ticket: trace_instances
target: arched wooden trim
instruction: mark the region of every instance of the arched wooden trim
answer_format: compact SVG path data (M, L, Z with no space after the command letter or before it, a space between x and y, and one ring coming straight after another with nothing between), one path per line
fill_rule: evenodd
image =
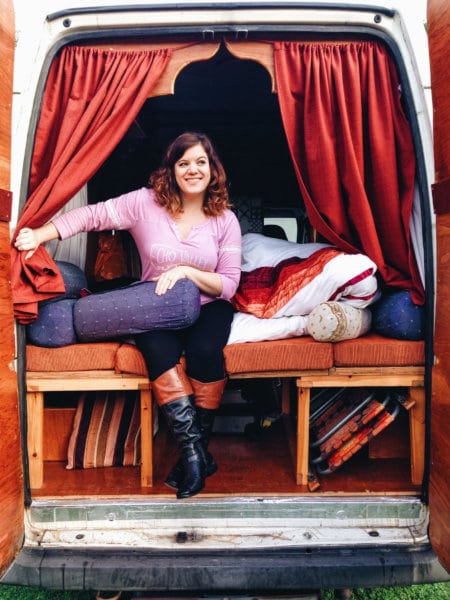
M175 94L175 83L178 76L185 67L194 62L211 59L218 51L220 47L220 42L211 43L207 42L203 43L183 44L174 42L142 43L138 47L142 50L155 50L163 48L172 48L172 56L162 76L153 89L150 97ZM272 92L276 93L276 88L274 68L273 46L270 42L252 41L239 42L224 40L227 50L236 58L255 61L262 65L268 72L272 83ZM136 43L126 43L118 44L95 44L99 48L131 49L136 48Z
M272 92L277 93L274 66L274 59L273 46L270 42L258 41L237 41L225 40L225 44L229 52L237 58L242 59L253 60L261 64L268 72L271 78L272 84Z
M175 83L178 75L185 67L194 62L211 59L217 52L220 46L220 42L210 43L204 43L182 44L179 42L164 42L151 43L141 42L137 45L136 42L128 42L117 44L109 44L105 43L95 44L94 47L99 48L113 48L116 50L131 50L135 49L152 51L167 48L172 49L172 56L162 76L153 89L150 97L154 97L171 94L175 94Z
M185 67L194 62L211 59L219 49L221 43L201 43L181 47L174 45L172 57L165 71L152 92L152 97L175 93L175 82L177 77ZM276 93L276 89L274 69L273 44L266 42L251 41L239 42L225 40L225 44L228 51L237 58L255 61L259 63L268 71L272 84L272 92ZM171 47L170 44L165 47Z
M174 48L172 56L164 72L151 93L151 97L166 95L175 93L175 82L179 74L185 67L194 62L211 59L216 54L220 47L220 43L204 43Z
M175 82L177 77L184 68L193 62L211 59L219 49L221 43L200 43L181 47L174 45L173 50L172 57L165 71L152 92L152 97L175 93ZM238 41L223 40L228 51L234 56L239 59L252 60L258 62L267 70L272 82L272 92L276 93L276 88L274 66L273 44L268 42L254 41L236 42ZM171 47L170 44L165 47Z

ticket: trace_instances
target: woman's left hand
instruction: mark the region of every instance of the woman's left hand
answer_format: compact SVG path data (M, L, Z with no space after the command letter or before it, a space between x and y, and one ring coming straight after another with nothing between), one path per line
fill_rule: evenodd
M168 290L173 288L177 281L181 279L186 278L186 274L185 267L177 266L165 272L158 277L153 280L157 282L155 290L156 295L161 295L165 294Z

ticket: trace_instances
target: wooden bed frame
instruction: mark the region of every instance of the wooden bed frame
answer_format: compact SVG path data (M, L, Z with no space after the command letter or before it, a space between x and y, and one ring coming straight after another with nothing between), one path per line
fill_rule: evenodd
M275 368L270 369L270 348L274 348L274 354L280 354L280 346L275 342L251 342L246 344L234 344L226 347L226 364L231 365L228 374L229 379L279 378L283 381L282 412L292 431L290 411L289 384L292 379L296 380L297 394L297 426L293 436L295 443L295 478L297 485L309 485L311 490L316 489L317 483L309 477L309 427L311 390L315 388L358 387L399 387L410 390L404 407L409 410L411 482L416 485L421 485L424 470L425 418L424 365L334 366L318 369L305 368L289 369L288 356L282 356L279 361L286 363L288 368L284 368L275 362ZM70 371L28 371L26 378L26 393L28 436L28 451L30 486L33 490L43 486L44 440L44 392L53 392L103 390L138 390L140 397L141 431L141 484L144 488L153 486L153 412L150 383L146 375L125 373L112 370ZM320 352L324 346L322 342L309 342L303 338L296 338L306 344L293 344L290 353L301 354L302 346L306 354L311 346L317 344ZM261 356L261 364L257 369L252 362L249 369L242 368L246 356L257 356L261 348L265 351ZM233 356L244 347L244 353L236 365ZM367 340L361 339L363 343L367 349ZM140 353L134 347L133 352ZM404 345L409 342L398 342Z

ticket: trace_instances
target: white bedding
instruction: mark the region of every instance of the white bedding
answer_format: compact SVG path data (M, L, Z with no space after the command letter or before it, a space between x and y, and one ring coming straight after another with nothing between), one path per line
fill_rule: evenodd
M270 319L259 318L251 314L238 312L234 316L228 343L232 343L269 340L307 335L307 316L317 305L330 300L344 302L363 310L378 298L378 283L375 275L377 270L375 263L365 255L342 253L330 260L321 273L301 289ZM325 244L298 244L257 234L250 233L243 236L243 247L242 268L244 272L249 272L261 267L274 267L282 261L292 257L307 258L318 250L332 246Z

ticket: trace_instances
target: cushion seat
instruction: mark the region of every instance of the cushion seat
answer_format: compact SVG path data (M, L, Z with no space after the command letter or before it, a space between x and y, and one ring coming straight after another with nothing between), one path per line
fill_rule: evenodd
M316 369L327 369L333 366L333 348L331 343L322 343L314 341L310 336L298 338L291 338L284 340L275 340L268 342L239 343L227 345L224 350L226 371L231 376L240 373L256 372L261 373L270 373L275 371L284 372L295 372ZM147 373L145 362L139 350L131 344L122 344L116 354L115 371L143 375Z
M224 350L226 371L229 375L234 375L239 373L254 372L266 373L275 371L280 372L329 369L333 366L333 344L314 341L310 336L260 342L239 343L227 345Z
M227 345L224 350L226 370L229 375L251 372L270 373L275 372L294 372L312 370L322 370L334 367L395 366L411 366L424 365L425 361L424 341L408 341L393 339L371 333L360 338L332 343L318 342L308 336L263 342L238 343ZM27 371L64 372L71 371L112 370L118 373L128 373L146 376L147 370L142 354L133 344L116 342L96 342L75 344L58 348L45 348L27 344Z
M425 345L423 341L408 341L384 337L378 334L371 333L359 338L334 343L334 364L336 367L393 366L417 366L425 364Z
M79 371L104 370L114 370L116 354L121 344L118 342L96 342L98 343L80 344L73 344L56 348L46 348L29 344L26 346L26 367L27 371L38 372L56 372Z

